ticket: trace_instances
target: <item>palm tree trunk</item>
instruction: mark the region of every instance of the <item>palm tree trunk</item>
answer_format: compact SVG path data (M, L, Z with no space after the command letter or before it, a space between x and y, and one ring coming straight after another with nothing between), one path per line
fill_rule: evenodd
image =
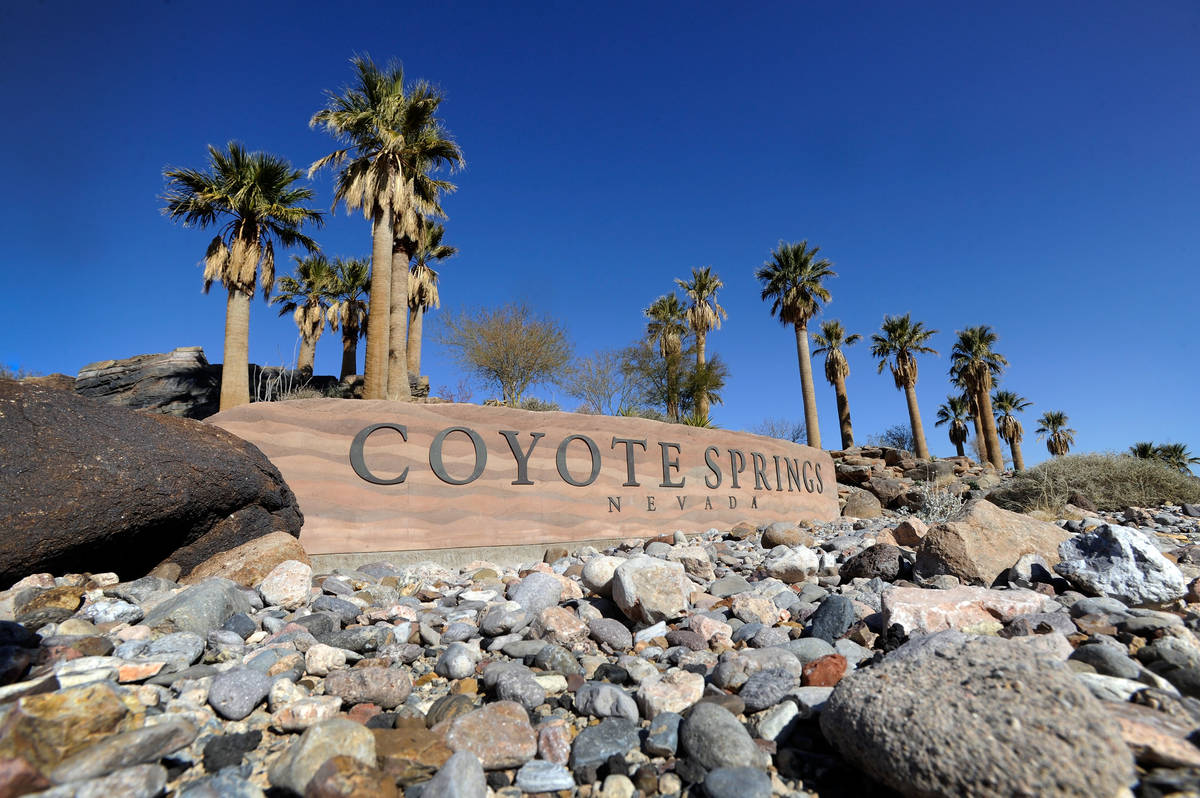
M852 426L844 376L838 372L835 384L841 441L843 450L852 448L854 444Z
M964 445L963 441L955 441L956 451L958 457L965 457Z
M821 443L814 386L813 385L811 363L807 330L806 325L796 324L795 329L802 389L807 438L807 444L815 448L821 448Z
M315 347L318 339L302 337L301 344L297 361L297 371L306 372L310 375L313 373L315 356Z
M678 367L679 354L669 354L666 358L667 402L667 415L674 422L680 422L680 407Z
M364 399L386 399L387 388L389 337L389 300L391 296L392 262L392 214L390 208L377 207L374 213L371 281L370 285L371 307L368 316L366 352L364 367Z
M702 370L706 362L706 335L700 331L696 331L696 361L698 370ZM696 413L700 418L707 419L709 415L710 403L707 391L701 390L699 394L696 398Z
M343 325L342 345L343 351L339 380L344 380L348 377L357 374L357 343L359 336L359 330L357 326Z
M423 331L423 309L419 307L409 308L409 321L407 351L407 369L409 374L420 376L421 365L421 354Z
M904 387L912 432L916 450L915 454L918 459L929 459L929 454L923 430L914 383L906 383Z
M980 413L989 461L993 464L997 471L1004 471L1003 453L999 440L990 395L990 390L979 391L978 403L980 407Z
M1015 472L1020 472L1024 470L1023 457L1019 443L1015 437L1010 442L1010 450L1013 462Z
M251 294L234 287L228 289L227 309L225 323L224 346L219 408L222 411L250 402L249 389L248 334Z
M402 400L407 401L411 399L407 351L408 325L408 286L411 251L404 247L394 245L391 264L389 349L388 362L387 397L391 400Z

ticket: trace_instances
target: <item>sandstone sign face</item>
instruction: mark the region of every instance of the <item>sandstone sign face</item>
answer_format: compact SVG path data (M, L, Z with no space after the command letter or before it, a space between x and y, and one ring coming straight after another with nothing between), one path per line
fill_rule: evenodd
M740 521L829 520L839 514L833 460L823 451L761 436L626 418L466 405L315 399L247 405L212 416L208 421L258 446L279 470L296 495L305 519L300 542L313 554L510 545L655 535L674 529L692 531L732 525Z

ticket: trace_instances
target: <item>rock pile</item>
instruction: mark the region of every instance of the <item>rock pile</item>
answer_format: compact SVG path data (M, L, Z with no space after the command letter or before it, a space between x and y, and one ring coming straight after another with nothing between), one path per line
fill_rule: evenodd
M840 498L844 515L859 518L872 518L883 514L883 509L919 511L929 501L931 492L941 492L959 498L980 498L1001 484L1001 478L990 464L979 465L967 457L957 457L933 460L919 460L907 451L893 448L865 446L829 452L834 460Z
M481 561L453 571L431 564L402 567L383 562L318 574L284 540L228 553L186 585L152 575L126 581L111 573L26 576L0 596L0 794L248 796L579 796L586 798L850 795L1099 796L1196 794L1200 787L1200 645L1196 582L1200 525L1177 508L1152 511L1148 527L1138 515L1029 527L1026 519L975 502L957 520L960 537L991 518L994 534L1031 543L987 584L953 575L975 549L926 546L932 531L916 520L856 519L674 534L600 551L587 548L514 570ZM1110 557L1120 578L1103 581L1098 556Z

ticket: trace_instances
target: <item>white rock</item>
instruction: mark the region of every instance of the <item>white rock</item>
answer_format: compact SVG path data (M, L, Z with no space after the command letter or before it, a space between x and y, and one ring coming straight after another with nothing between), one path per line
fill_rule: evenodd
M292 559L278 564L263 580L258 586L258 591L269 605L278 606L286 610L294 610L307 603L311 590L313 571L309 565Z
M1137 530L1113 524L1106 524L1062 542L1059 547L1061 562L1054 566L1054 570L1083 592L1114 597L1131 606L1162 604L1182 597L1186 591L1186 580L1176 565L1168 560Z
M803 546L798 546L790 549L786 554L769 561L766 565L766 570L769 575L786 583L791 584L803 581L810 575L817 573L820 567L820 560L816 553Z
M684 615L689 609L688 597L693 588L680 563L660 560L643 555L639 555L626 561L616 568L612 580L612 598L620 608L631 620L650 624Z
M627 560L612 556L596 556L587 561L583 568L582 577L583 584L589 591L602 596L610 596L613 576L617 568Z

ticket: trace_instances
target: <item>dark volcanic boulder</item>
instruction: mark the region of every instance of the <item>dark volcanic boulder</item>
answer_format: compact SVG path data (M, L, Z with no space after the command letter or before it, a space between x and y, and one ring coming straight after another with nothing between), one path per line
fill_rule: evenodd
M0 379L0 531L0 583L7 584L32 572L113 571L128 579L140 576L165 559L177 563L184 574L214 554L277 530L298 536L303 519L294 496L275 467L256 447L221 429L200 422L107 406L77 395Z

